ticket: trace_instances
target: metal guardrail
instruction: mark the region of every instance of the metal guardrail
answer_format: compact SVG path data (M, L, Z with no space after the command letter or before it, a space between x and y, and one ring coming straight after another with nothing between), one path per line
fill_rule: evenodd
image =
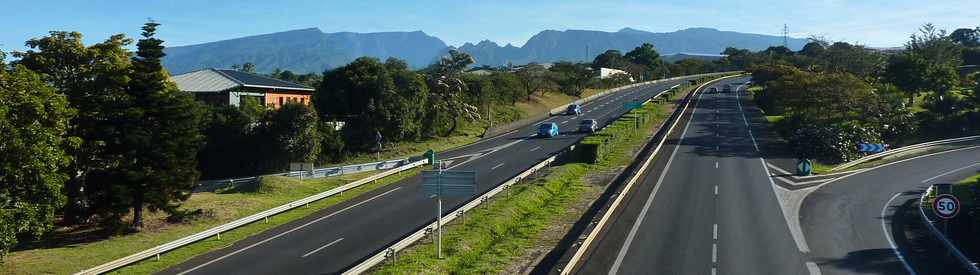
M312 171L294 171L262 175L263 176L282 176L298 178L317 178L337 176L363 172L395 168L411 162L409 158L403 159L389 160L377 162L313 169ZM224 179L198 181L194 188L193 192L209 192L224 188L234 187L243 184L256 182L260 176L245 177Z
M360 274L365 272L374 266L384 261L390 257L395 257L397 252L402 250L410 246L414 243L424 238L436 230L438 226L438 221L434 221L388 247L369 257L355 266L343 272L343 274ZM555 161L556 157L567 150L565 150L554 155L544 160L505 182L479 196L472 199L467 203L451 211L442 217L442 226L460 217L466 212L475 208L486 201L490 198Z
M866 156L853 161L842 164L831 169L831 171L836 171L846 169L868 161L885 157L896 154L934 146L974 140L980 140L980 135L976 136L971 136L926 142L905 146Z
M917 206L920 217L932 235L942 243L945 248L949 251L965 269L969 270L971 274L980 275L980 270L977 266L973 264L971 260L964 254L943 234L936 227L927 216L922 206L933 187L931 185L920 197L919 203Z
M490 137L532 124L538 121L545 119L553 114L560 113L566 109L569 104L583 104L612 93L631 88L654 84L665 81L669 81L684 78L695 78L716 75L729 74L734 72L719 72L717 73L711 73L683 76L675 77L664 79L655 80L613 88L607 90L575 101L571 103L559 106L552 109L546 114L540 114L499 126L486 129L483 135L484 138Z
M423 159L408 164L349 183L329 190L242 218L201 232L136 253L92 268L81 271L75 274L98 274L114 270L121 267L152 257L159 258L161 254L192 243L214 236L220 237L220 233L228 231L281 213L346 191L402 171L410 169L424 165L428 163L428 159Z
M392 257L397 257L397 252L406 248L436 231L438 226L438 220L426 225L391 245L370 256L353 267L343 272L344 275L361 274L366 272L376 265L379 264ZM538 163L523 172L481 195L473 198L464 205L452 210L442 217L442 225L447 224L472 209L487 201L495 195L506 189L555 161L557 157L564 153L569 152L574 150L575 146L574 144ZM662 92L650 98L658 97L664 92Z

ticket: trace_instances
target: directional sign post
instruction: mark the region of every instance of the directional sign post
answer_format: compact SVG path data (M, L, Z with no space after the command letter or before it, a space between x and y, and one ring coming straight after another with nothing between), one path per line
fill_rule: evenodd
M860 143L856 145L859 152L875 153L885 151L888 145L884 144L872 144Z
M624 102L624 108L628 110L637 109L642 107L642 103L640 102L631 101L629 102Z
M811 175L812 171L812 164L810 160L806 159L801 159L797 162L796 169L796 175L799 176L807 176Z
M442 216L442 196L469 196L476 193L476 171L448 171L442 170L441 162L438 170L428 171L422 171L422 186L421 193L427 196L435 196L437 199L437 210L436 214L437 220L437 257L441 259Z

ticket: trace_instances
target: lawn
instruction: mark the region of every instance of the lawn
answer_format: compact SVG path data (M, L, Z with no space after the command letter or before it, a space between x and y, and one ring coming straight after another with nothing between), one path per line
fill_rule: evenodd
M282 177L263 177L260 184L240 187L236 190L226 190L214 193L196 193L182 205L182 209L202 209L204 213L200 218L185 223L171 224L165 222L166 214L147 212L145 229L140 233L76 243L67 240L91 237L93 230L55 231L46 242L28 244L32 249L12 252L4 259L3 274L69 274L156 246L237 219L301 198L325 191L355 180L369 176L374 173L359 173L338 177L304 180ZM362 193L415 174L419 169L413 170L347 191L341 196L330 197L311 204L307 207L298 208L270 218L268 222L259 222L221 234L221 239L210 238L162 255L159 261L151 259L120 269L116 273L141 274L152 273L184 261L195 255L227 246L246 237L302 217ZM63 240L56 243L49 240Z

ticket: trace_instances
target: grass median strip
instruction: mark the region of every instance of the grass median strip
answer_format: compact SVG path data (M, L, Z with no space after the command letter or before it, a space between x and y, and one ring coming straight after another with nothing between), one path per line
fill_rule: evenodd
M443 235L443 259L436 259L436 252L431 237L399 253L397 260L377 267L372 272L380 274L448 274L523 273L535 264L537 259L556 245L575 221L587 210L589 204L601 194L605 183L632 160L635 153L645 142L656 126L669 115L670 109L668 105L649 103L636 112L650 112L655 114L634 130L640 133L605 145L608 154L594 163L569 162L546 169L536 177L516 185L446 226ZM630 131L626 128L613 128L612 131ZM626 118L633 124L633 118Z
M183 209L204 209L204 215L195 221L166 225L164 213L154 213L147 217L147 229L138 234L111 237L107 239L68 245L46 245L42 243L32 244L39 247L12 253L5 260L3 274L69 274L135 253L222 224L348 183L369 176L374 173L360 173L342 177L305 180L283 177L263 177L260 184L212 193L198 193L185 203ZM416 168L347 191L340 195L327 198L312 203L307 207L300 207L269 218L268 223L260 221L221 234L221 240L214 237L206 239L161 255L160 260L151 258L113 272L122 274L147 274L159 271L184 261L196 255L224 247L244 238L300 218L363 193L416 174L421 170Z

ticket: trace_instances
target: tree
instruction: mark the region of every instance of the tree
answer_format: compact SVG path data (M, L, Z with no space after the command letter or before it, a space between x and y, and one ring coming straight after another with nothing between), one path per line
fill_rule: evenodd
M242 64L241 69L242 72L253 73L255 72L255 65L250 62L244 62L246 63Z
M811 41L804 45L804 46L798 53L805 56L812 58L817 58L823 55L826 49L822 43L817 41Z
M593 72L585 64L562 61L555 64L551 69L555 80L554 81L562 93L573 96L580 97L593 78Z
M873 84L878 77L880 73L884 70L885 62L884 56L861 45L854 45L844 42L836 42L827 47L824 56L824 71L832 73L850 73L872 84Z
M889 58L888 64L885 71L885 79L907 94L908 98L908 104L911 106L914 102L915 97L920 93L924 92L927 88L923 80L926 76L928 65L920 58L907 52L895 55Z
M542 65L534 63L530 63L517 70L515 74L520 82L526 96L527 96L527 100L531 100L531 96L540 91L543 94L546 90L545 88L550 84L547 78L547 69Z
M314 162L320 153L321 139L319 132L319 126L318 117L315 111L307 105L295 102L290 102L283 105L277 110L269 113L263 124L266 126L263 130L266 137L270 138L276 149L268 158L279 160L277 168L281 170L287 168L287 164L291 162Z
M113 185L111 214L116 217L127 212L125 205L133 211L132 228L139 229L143 226L142 214L144 206L151 211L161 210L174 214L180 202L187 199L199 174L196 157L204 142L202 131L204 125L202 106L189 94L179 91L174 83L170 82L168 74L159 62L164 55L163 41L154 37L158 23L150 21L142 26L142 37L137 44L137 55L132 58L133 72L127 91L132 100L125 112L127 116L119 121L125 135L114 148L116 153L125 156L120 162L118 169L110 172L112 179L104 179L105 183Z
M75 32L50 32L49 36L27 41L28 52L15 52L15 56L21 58L16 62L40 74L43 81L50 83L58 93L66 97L71 107L78 112L70 124L69 135L80 138L82 144L65 149L73 158L68 170L71 177L66 183L64 190L68 198L64 214L67 223L85 222L93 213L92 208L99 204L100 195L109 192L109 186L88 182L89 175L113 168L121 157L107 148L126 134L114 122L125 116L124 109L130 99L125 90L129 83L132 67L129 61L129 52L124 48L132 42L123 35L114 35L101 43L86 48L81 42L82 34Z
M448 55L443 57L435 64L427 77L430 90L429 96L430 98L429 102L437 114L442 113L446 115L450 118L452 125L447 134L454 132L458 125L458 118L461 118L472 121L480 118L478 108L465 102L463 97L466 90L468 89L461 77L462 73L466 67L475 62L473 58L468 54L454 50L449 50Z
M625 58L630 61L637 64L643 65L649 68L654 68L659 66L661 62L659 53L656 50L653 44L648 43L644 43L640 46L636 47L631 51L626 53Z
M616 50L608 50L603 53L595 57L592 63L593 69L597 70L604 67L605 68L624 69L630 61L625 58L620 51Z
M953 31L949 36L952 41L957 44L967 47L976 47L980 46L980 27L972 29L968 28L960 28Z
M18 235L27 235L38 238L51 229L57 212L67 202L61 188L69 177L67 169L72 157L64 152L65 147L77 146L78 139L67 136L70 121L75 111L69 107L68 101L43 82L40 76L21 65L16 65L8 73L0 51L0 260L16 244Z

